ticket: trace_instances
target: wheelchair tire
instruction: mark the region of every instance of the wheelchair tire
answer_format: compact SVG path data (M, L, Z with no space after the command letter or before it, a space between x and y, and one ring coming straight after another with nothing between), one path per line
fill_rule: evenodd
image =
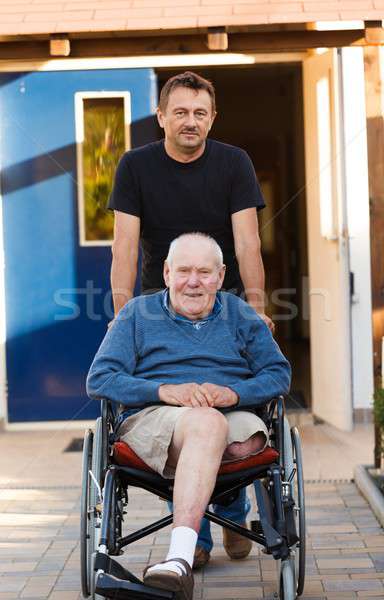
M297 598L296 589L295 570L294 559L289 558L280 562L280 575L279 598L281 600L294 600Z
M297 596L297 580L296 563L293 555L288 558L279 561L278 574L278 578L279 594L280 600L294 600ZM295 464L290 425L287 417L284 417L284 424L283 441L284 447L282 455L284 458L282 465L284 469L284 477L285 481L289 480L296 467ZM294 498L294 482L291 485L291 491Z
M89 475L89 547L87 561L89 574L88 583L90 595L92 600L103 600L103 598L95 593L95 578L96 574L94 570L94 555L98 548L100 536L100 520L97 516L97 505L101 504L101 500L99 497L99 490L93 478ZM92 462L91 467L92 473L101 488L102 484L103 471L106 460L106 454L104 429L102 417L99 417L96 422L93 440Z
M296 526L298 533L299 540L295 549L295 557L296 587L298 597L302 594L304 589L305 575L306 547L306 527L305 508L304 485L304 480L302 458L300 435L297 427L292 427L291 432L293 454L296 471L294 482L294 488L293 492L296 508Z
M82 486L81 497L80 520L80 556L81 578L81 588L83 597L88 598L90 594L89 583L89 562L88 558L89 552L89 481L89 470L91 469L92 461L93 434L92 430L87 430L84 437L82 463Z

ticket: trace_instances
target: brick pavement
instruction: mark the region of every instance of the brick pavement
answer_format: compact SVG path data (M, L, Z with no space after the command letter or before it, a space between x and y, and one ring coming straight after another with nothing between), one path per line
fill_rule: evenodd
M19 598L26 600L76 600L81 599L79 581L78 515L79 503L80 453L62 453L63 449L73 437L80 436L79 432L63 430L59 432L0 433L0 600ZM354 598L376 600L384 598L384 535L373 514L353 483L340 481L325 483L309 482L306 486L308 537L307 581L303 600ZM197 574L195 598L205 600L255 598L273 598L277 586L274 560L262 554L255 545L248 559L238 562L228 560L222 547L220 529L214 525L215 546L211 561L204 571ZM167 549L168 531L164 530L137 543L125 552L120 561L138 575L148 563L164 558ZM165 504L156 498L140 490L131 490L129 507L129 530L143 525L167 512ZM304 428L304 453L310 457L314 454L313 444L320 445L322 437L327 436L327 428ZM316 471L311 457L306 464L307 480ZM324 457L316 455L316 468L322 470L317 461L327 463L329 459L324 451ZM338 475L350 467L346 464L343 471L339 466Z

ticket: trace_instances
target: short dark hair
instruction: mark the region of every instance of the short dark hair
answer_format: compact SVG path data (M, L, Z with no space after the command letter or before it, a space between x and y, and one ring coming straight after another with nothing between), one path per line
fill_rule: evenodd
M164 111L166 109L171 92L178 87L184 87L192 89L196 91L201 90L206 90L210 96L212 105L212 111L215 112L216 108L214 85L208 80L195 73L190 71L185 72L174 76L167 80L162 89L160 94L159 105L160 110Z

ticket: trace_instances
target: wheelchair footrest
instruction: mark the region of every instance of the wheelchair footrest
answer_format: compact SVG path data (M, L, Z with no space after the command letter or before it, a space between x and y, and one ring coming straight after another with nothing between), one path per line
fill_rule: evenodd
M175 596L173 592L167 591L145 586L144 584L132 583L131 581L119 579L110 574L101 572L97 577L96 584L96 593L106 598L112 598L118 600L174 600Z
M118 562L106 554L97 552L94 563L94 571L98 572L97 571L101 570L105 573L113 576L117 579L128 581L137 584L143 584L136 576L126 569Z

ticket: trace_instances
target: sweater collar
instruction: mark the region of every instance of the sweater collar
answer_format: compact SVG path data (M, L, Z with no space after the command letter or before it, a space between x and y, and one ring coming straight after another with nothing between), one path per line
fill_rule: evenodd
M211 313L202 319L194 320L188 319L188 318L178 314L174 311L170 304L169 297L169 290L165 289L162 293L162 303L165 310L169 317L176 321L180 321L189 323L196 328L198 328L214 318L219 314L222 309L222 304L219 297L218 292L216 295L215 302L213 307Z

